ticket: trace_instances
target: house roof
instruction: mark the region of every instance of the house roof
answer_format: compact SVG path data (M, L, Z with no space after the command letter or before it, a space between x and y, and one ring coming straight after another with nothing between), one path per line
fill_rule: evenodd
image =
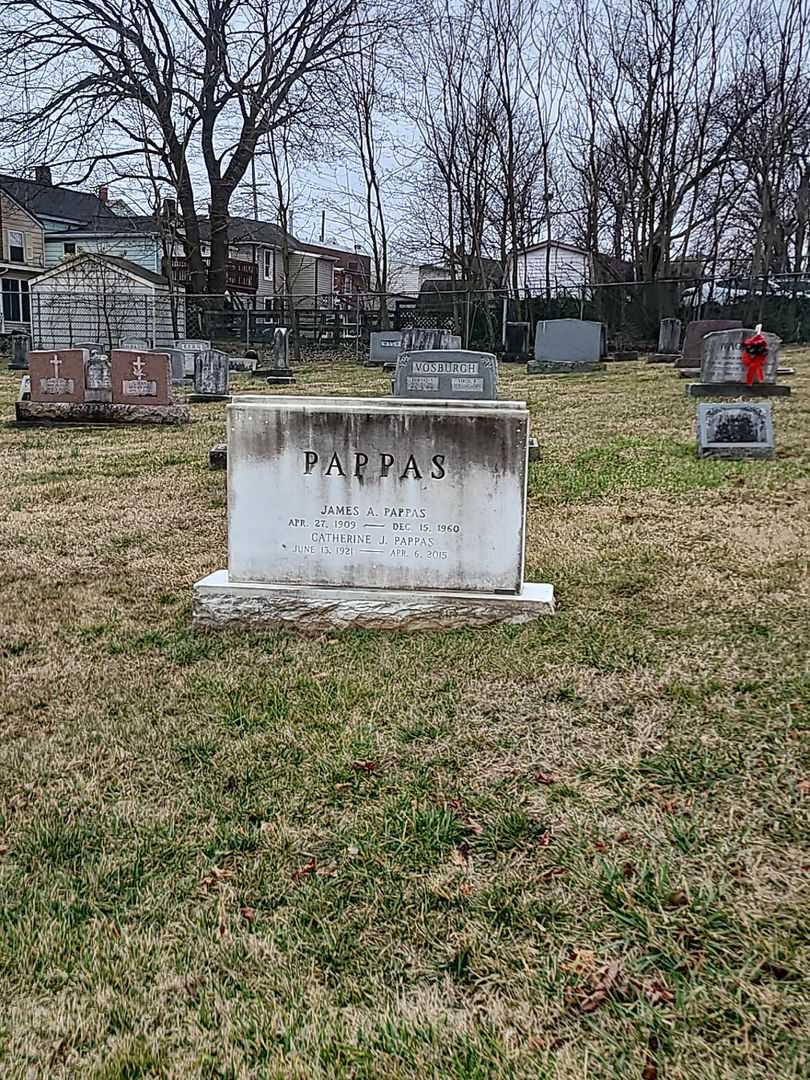
M519 250L514 254L521 255L545 249L547 247L558 248L569 251L584 254L588 254L587 250L579 246L554 240L548 241L544 240L527 246Z
M44 184L36 181L4 175L0 175L0 188L16 202L38 220L45 218L57 219L78 224L89 224L104 219L116 217L95 194L57 185Z
M70 270L82 262L93 261L114 266L128 275L153 285L168 286L168 282L166 278L127 259L106 254L91 252L84 252L71 257L61 262L55 267L38 276L35 280L35 285L52 278Z
M96 237L145 235L150 236L156 236L160 234L160 226L154 215L132 215L113 215L98 219L93 223L88 224L70 225L63 230L48 230L48 239L69 239L90 236Z
M228 241L231 245L243 243L249 243L268 246L278 249L283 245L285 235L283 230L274 224L236 216L230 216ZM211 231L209 218L200 217L198 221L200 230L200 237L203 242L210 243ZM298 250L301 246L299 241L291 234L287 232L286 237L290 250Z
M313 254L332 259L338 263L343 269L348 269L348 263L355 261L358 265L354 272L370 273L370 267L371 259L369 255L315 243L299 242L299 251Z

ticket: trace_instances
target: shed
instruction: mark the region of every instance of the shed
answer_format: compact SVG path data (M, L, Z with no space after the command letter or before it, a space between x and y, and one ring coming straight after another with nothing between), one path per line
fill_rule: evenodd
M185 295L172 293L167 279L124 258L96 253L82 253L35 278L30 284L32 337L35 348L61 348L87 341L97 341L114 348L124 338L144 338L156 347L168 347L176 338L185 337Z

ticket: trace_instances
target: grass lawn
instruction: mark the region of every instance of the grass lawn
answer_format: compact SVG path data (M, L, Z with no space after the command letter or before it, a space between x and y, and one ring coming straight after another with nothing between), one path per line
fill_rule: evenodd
M808 559L810 555L810 350L787 350L795 396L773 402L778 458L771 462L698 462L693 451L695 406L670 368L623 364L591 377L534 379L508 367L501 375L501 398L528 399L544 459L530 467L527 578L554 583L560 613L533 625L439 634L347 632L306 639L289 632L199 634L190 630L190 586L226 562L225 478L207 469L207 449L224 437L224 404L192 406L196 422L184 428L16 429L10 423L18 379L0 374L0 573L2 580L0 768L0 1075L12 1077L545 1078L796 1078L809 1075L810 808ZM346 363L303 366L291 393L385 394L388 378Z

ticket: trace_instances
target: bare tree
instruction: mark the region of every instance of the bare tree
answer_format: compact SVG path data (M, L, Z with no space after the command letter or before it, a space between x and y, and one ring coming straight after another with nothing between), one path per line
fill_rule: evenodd
M224 292L228 245L228 213L232 195L266 136L307 111L322 80L358 47L358 27L364 27L363 0L210 0L203 6L181 0L6 0L0 43L6 100L5 119L0 130L7 144L22 146L32 133L51 164L83 167L85 177L102 158L137 160L145 154L159 165L161 178L175 190L182 214L193 292ZM197 197L191 164L197 154L202 160L211 225L210 268L205 269L197 212ZM24 79L29 96L18 93Z

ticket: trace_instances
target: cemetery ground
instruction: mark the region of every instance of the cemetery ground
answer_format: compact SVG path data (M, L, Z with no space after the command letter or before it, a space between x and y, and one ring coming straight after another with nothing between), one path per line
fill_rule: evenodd
M526 578L554 583L559 614L530 625L438 634L244 632L200 633L190 630L191 584L226 563L225 479L207 468L208 449L224 437L224 404L194 406L195 423L183 428L16 429L10 425L18 380L3 372L0 438L3 712L0 752L0 1074L11 1076L404 1077L693 1078L806 1076L810 1067L807 1012L810 788L807 560L810 538L810 350L786 350L794 397L774 403L777 458L769 462L697 461L693 433L695 407L671 369L626 363L591 377L529 378L523 368L502 368L500 397L528 400L544 457L530 466ZM346 363L299 366L291 393L387 393L387 376Z

